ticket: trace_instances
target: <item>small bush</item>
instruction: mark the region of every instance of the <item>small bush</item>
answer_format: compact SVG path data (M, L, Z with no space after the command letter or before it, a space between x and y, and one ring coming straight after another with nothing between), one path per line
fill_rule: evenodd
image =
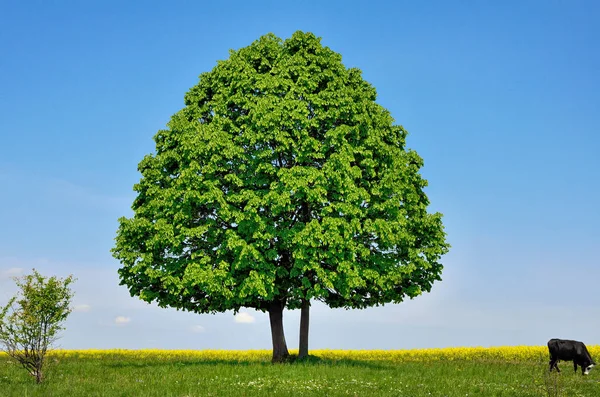
M58 338L59 332L64 329L62 325L71 311L69 306L73 295L69 287L74 280L72 276L62 279L54 277L45 278L34 269L32 274L15 279L16 283L20 290L8 303L5 307L0 307L0 342L3 346L6 353L21 364L40 384L43 380L43 370L46 363L46 354L51 346Z

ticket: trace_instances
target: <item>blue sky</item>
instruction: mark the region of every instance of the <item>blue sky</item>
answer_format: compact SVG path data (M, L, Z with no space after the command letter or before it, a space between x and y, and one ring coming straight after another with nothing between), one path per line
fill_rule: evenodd
M447 1L328 1L197 2L107 1L0 1L0 305L15 292L11 277L36 268L48 275L76 275L74 307L60 345L65 348L270 348L268 317L261 313L199 315L158 308L130 297L125 287L118 286L117 263L110 255L120 215L131 215L132 187L139 179L137 163L155 148L151 137L183 106L183 94L232 49L242 48L269 31L285 39L297 30L310 31L322 38L322 43L342 55L345 66L361 68L364 78L376 87L379 101L409 132L408 145L424 158L431 210L442 212L452 250L444 258L443 281L435 285L431 293L402 304L357 311L333 310L317 304L312 307L311 348L394 348L543 344L551 337L573 338L600 345L600 296L597 292L600 269L597 248L600 241L600 138L597 131L600 124L600 3L593 1L527 1L495 2ZM297 347L298 311L285 312L288 347Z

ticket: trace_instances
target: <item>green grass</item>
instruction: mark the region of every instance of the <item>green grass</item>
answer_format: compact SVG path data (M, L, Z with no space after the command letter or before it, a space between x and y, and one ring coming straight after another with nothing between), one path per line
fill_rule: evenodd
M571 363L561 363L561 375L547 373L547 360L517 362L497 360L431 360L423 362L393 362L389 360L336 360L313 358L310 362L274 365L268 362L268 356L263 360L225 360L178 357L169 358L159 357L136 358L131 355L111 354L97 357L55 356L51 358L52 364L48 369L45 382L39 385L19 366L6 356L0 356L0 396L12 397L37 396L43 397L62 396L72 397L81 396L158 396L162 397L207 396L403 396L522 396L600 396L600 370L593 370L587 378L573 372Z

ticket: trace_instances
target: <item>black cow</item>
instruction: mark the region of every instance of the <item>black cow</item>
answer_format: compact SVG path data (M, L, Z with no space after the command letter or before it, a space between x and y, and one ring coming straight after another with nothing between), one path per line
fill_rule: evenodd
M567 361L573 361L575 371L576 373L578 364L581 368L583 375L587 375L589 372L596 364L590 355L584 343L578 341L555 339L548 340L548 347L550 355L550 373L554 367L559 373L560 371L556 363L560 360Z

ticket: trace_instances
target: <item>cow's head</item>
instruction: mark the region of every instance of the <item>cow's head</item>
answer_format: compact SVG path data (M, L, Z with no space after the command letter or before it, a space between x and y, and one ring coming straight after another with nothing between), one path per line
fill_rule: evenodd
M590 371L595 365L596 364L592 363L586 367L584 371L584 375L588 375Z

